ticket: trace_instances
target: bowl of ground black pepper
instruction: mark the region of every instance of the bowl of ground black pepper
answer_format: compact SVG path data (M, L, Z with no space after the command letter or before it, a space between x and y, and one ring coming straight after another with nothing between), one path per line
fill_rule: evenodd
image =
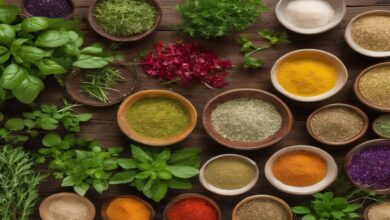
M369 67L362 71L357 77L354 83L354 92L358 99L364 104L370 108L377 111L386 112L390 112L390 62L384 62Z
M362 137L367 131L369 122L368 116L360 109L352 105L336 103L336 104L327 105L318 109L309 116L307 120L306 126L309 133L313 138L320 142L328 145L339 146L351 143Z
M52 18L61 18L68 19L72 17L74 13L75 9L74 1L70 0L25 0L23 1L22 2L21 7L23 11L23 15L28 16L26 17L40 16Z
M280 141L289 134L293 123L293 117L289 108L284 102L274 95L263 90L251 89L236 89L224 92L216 96L209 101L204 108L202 119L203 125L209 136L219 143L227 147L239 150L254 150L266 147L274 144Z
M246 198L239 202L235 207L233 211L232 218L234 220L293 220L293 215L290 206L286 202L279 198L273 196L267 195L255 195Z

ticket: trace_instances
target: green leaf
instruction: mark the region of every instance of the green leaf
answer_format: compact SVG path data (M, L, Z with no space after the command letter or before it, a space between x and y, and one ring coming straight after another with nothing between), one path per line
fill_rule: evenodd
M245 56L244 59L244 65L243 65L245 69L249 69L258 68L262 66L263 62L263 61L257 58L256 58L249 56Z
M295 214L309 214L311 212L308 208L301 206L295 206L297 207L293 207L292 210Z
M188 159L198 155L201 151L199 148L186 148L178 150L177 150L173 152L169 161L170 164L174 164L180 162L188 160Z
M190 189L192 188L192 184L190 183L188 179L184 179L172 178L174 179L166 180L166 183L169 188L176 189Z
M139 147L135 145L131 145L131 150L133 158L139 162L144 163L148 162L153 161L153 160L149 154L148 154L143 150Z
M343 212L353 212L361 208L363 206L359 204L351 204L349 205L347 205L349 206L341 211Z
M109 62L104 58L100 57L85 55L83 56L79 56L79 58L75 63L74 61L73 66L83 69L93 69L102 68L108 65Z
M154 184L151 188L152 198L155 202L160 202L165 196L167 192L167 185L163 182L159 182L158 184Z
M167 168L167 170L173 174L175 176L181 178L190 178L198 174L199 172L199 170L195 168L189 166L175 165L168 165Z
M104 191L108 188L108 183L102 180L95 180L97 179L93 180L93 186L96 191L101 194Z
M41 91L44 87L42 80L37 77L28 75L26 79L21 82L19 86L12 90L13 95L21 102L27 104L32 103L37 97Z
M88 191L89 187L88 183L84 183L84 182L79 184L75 186L74 187L74 191L80 195L83 196L85 196L86 192Z
M93 44L95 45L92 45L81 50L81 53L85 54L96 55L100 55L103 51L103 49L102 45L98 44Z
M64 178L61 184L62 187L65 187L76 186L74 185L78 184L78 182L76 178L72 176L68 176Z
M171 155L171 151L167 148L166 147L163 151L158 154L157 153L156 160L163 161L168 161L170 159Z
M119 166L123 168L124 169L132 169L137 167L137 162L135 160L131 159L126 159L120 158L122 159L118 159L118 162Z
M1 46L0 47L0 64L2 64L9 60L11 54L7 47Z
M46 134L42 140L42 144L47 147L52 147L60 144L62 141L61 137L58 135L53 133L49 133L47 134Z
M89 113L84 113L86 114L79 114L74 116L81 122L86 122L90 120L93 116L93 115Z
M36 44L41 47L54 48L56 48L62 46L66 44L71 40L68 31L54 30L46 30L46 31L39 35L36 41Z
M21 24L22 31L29 32L35 32L44 30L48 28L49 26L49 19L45 17L31 17L23 20Z
M137 173L137 172L132 170L130 171L124 171L116 173L111 179L110 182L110 184L123 184L130 183L134 180Z
M151 171L144 171L139 173L134 177L137 179L145 179L149 177L150 177L151 173Z
M310 214L303 216L302 220L317 220L317 219L314 215Z
M41 59L36 65L38 68L41 74L46 75L58 74L62 74L66 72L65 68L60 65L55 61L50 59Z
M0 78L0 83L3 88L9 89L13 89L19 86L28 76L28 74L26 70L22 67L16 64L10 64L4 69L3 73Z
M57 128L58 128L58 121L56 119L49 117L43 117L41 118L37 121L38 125L41 129L48 130L53 130Z
M247 52L251 49L255 47L251 41L249 41L247 42L241 46L240 51L242 53Z
M159 172L158 170L158 178L162 179L167 180L171 179L173 177L171 173L168 171L164 170L160 170Z
M38 61L45 57L51 56L51 53L52 52L43 50L37 47L29 46L23 46L19 49L18 54L24 61L33 63Z
M5 128L9 129L7 130L18 131L23 130L24 126L24 122L23 119L19 118L10 118L10 120L9 118L5 124Z
M0 23L3 23L8 24L13 23L16 19L18 15L21 11L19 7L8 5L3 5L1 6L0 7Z
M13 42L15 38L16 34L14 30L11 25L5 24L0 24L0 43L5 44L7 44Z

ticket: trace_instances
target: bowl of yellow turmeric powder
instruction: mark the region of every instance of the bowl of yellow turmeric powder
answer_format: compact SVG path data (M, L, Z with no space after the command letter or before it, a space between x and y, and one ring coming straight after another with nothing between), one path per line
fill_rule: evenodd
M110 200L102 207L101 214L104 220L152 220L155 214L153 207L149 203L138 197L129 195L127 196L122 196L116 197Z
M276 61L271 71L271 81L276 90L277 90L284 95L294 100L304 102L312 102L324 100L336 94L343 88L347 81L348 77L348 72L342 61L334 55L321 50L311 49L304 49L290 52L284 55Z

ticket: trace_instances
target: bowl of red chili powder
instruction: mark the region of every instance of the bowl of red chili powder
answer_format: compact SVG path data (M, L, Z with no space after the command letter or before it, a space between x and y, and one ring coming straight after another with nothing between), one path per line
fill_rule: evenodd
M179 220L186 219L190 216L192 220L221 220L221 212L219 207L216 202L209 198L203 195L199 194L187 193L189 194L183 194L171 200L166 207L164 211L164 220Z

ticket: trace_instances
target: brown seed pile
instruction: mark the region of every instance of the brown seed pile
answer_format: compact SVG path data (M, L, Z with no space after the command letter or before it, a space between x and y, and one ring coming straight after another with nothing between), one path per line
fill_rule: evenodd
M310 122L310 126L314 134L320 139L327 142L334 142L334 143L347 141L351 139L359 133L363 128L364 122L362 118L358 114L351 110L346 108L340 107L334 107L325 109L315 114L312 118Z
M386 65L388 66L383 66L372 69L363 75L359 81L359 89L363 97L373 104L383 107L390 107L390 65Z
M287 220L288 215L286 211L282 205L277 202L274 201L269 199L255 199L240 206L237 212L237 216L239 220Z
M351 31L352 37L355 43L356 43L361 47L368 50L375 51L390 51L390 16L380 15L371 15L365 16L360 18L353 23Z

